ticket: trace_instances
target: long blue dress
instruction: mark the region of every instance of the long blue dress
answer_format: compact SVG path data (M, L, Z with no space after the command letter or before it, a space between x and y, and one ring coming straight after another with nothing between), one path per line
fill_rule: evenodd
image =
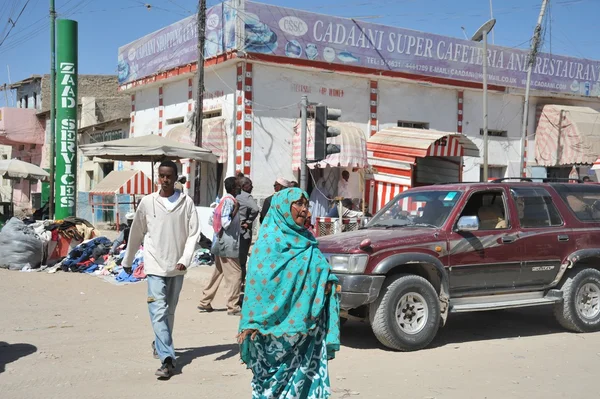
M337 279L332 273L329 265L318 248L316 239L303 227L296 225L291 214L291 203L307 196L305 192L297 188L291 188L275 194L248 263L245 294L239 331L256 331L254 340L249 334L241 344L241 360L253 371L252 390L252 399L286 398L309 399L328 398L331 394L328 370L328 362L339 348L339 296L336 292ZM328 293L327 286L332 286Z

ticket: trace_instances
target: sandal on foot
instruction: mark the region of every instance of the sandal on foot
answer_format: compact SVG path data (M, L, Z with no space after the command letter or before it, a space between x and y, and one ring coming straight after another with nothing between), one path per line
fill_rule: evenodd
M204 307L199 305L198 304L197 309L201 312L209 313L214 311L214 307L213 309L212 306L208 305L210 306Z

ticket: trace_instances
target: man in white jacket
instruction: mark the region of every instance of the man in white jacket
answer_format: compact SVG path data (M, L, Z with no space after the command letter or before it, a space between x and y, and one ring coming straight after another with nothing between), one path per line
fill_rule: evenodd
M144 244L144 265L148 283L148 295L147 299L151 321L155 336L155 340L152 344L155 358L161 359L161 366L155 373L159 378L168 379L173 375L176 359L172 336L175 312L186 271L191 262L200 231L196 209L192 199L174 188L177 178L177 165L171 161L165 161L160 164L158 171L160 190L143 198L139 205L130 229L127 253L122 263L125 270L130 273L135 254L143 240Z

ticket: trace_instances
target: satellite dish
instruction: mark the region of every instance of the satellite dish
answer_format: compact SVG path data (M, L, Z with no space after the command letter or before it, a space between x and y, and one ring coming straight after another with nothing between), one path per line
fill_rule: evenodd
M496 19L490 19L490 20L483 24L472 37L472 39L471 40L479 42L483 39L483 33L485 32L489 33L493 28L496 22Z

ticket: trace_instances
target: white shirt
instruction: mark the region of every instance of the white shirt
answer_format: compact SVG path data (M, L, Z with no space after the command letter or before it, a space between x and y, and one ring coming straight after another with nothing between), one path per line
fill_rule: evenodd
M338 195L339 197L348 198L352 198L352 196L349 190L349 182L345 180L343 178L339 180L338 185Z
M176 189L174 193L172 196L168 197L160 197L165 207L168 211L172 211L174 209L177 202L181 194L181 192L177 190Z

